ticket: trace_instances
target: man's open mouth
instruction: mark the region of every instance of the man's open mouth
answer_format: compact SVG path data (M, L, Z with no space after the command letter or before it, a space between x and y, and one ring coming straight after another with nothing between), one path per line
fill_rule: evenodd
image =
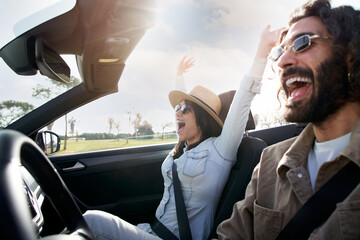
M295 101L300 99L307 95L308 91L310 90L312 85L312 81L310 78L304 77L293 77L287 80L286 81L286 85L288 93L288 100L291 101Z

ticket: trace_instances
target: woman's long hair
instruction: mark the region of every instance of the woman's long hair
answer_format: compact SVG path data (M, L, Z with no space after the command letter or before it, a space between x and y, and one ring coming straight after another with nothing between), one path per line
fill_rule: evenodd
M203 141L210 137L218 137L221 133L222 128L211 115L207 113L204 109L195 103L187 100L185 100L185 104L190 107L190 111L194 111L196 123L200 129L201 135L200 141L191 145L187 146L187 150L189 150L195 147ZM175 147L172 155L174 159L178 158L179 157L183 154L183 150L185 146L185 141L179 141Z

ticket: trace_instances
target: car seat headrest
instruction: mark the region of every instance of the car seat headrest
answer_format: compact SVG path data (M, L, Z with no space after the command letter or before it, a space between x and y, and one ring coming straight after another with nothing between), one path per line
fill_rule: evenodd
M222 107L221 105L221 110L219 114L219 118L224 122L228 113L229 109L236 91L235 90L232 90L225 92L218 95L221 101ZM250 109L249 114L249 115L247 123L245 130L251 130L255 129L255 123Z

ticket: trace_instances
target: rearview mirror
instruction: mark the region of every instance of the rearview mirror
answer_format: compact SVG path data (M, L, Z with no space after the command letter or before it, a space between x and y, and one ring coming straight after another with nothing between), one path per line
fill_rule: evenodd
M61 140L59 136L55 133L50 131L40 131L37 136L36 139L37 144L38 144L43 151L48 155L58 152L60 150L60 146Z
M58 81L68 83L70 79L70 68L57 52L56 52L49 47L39 38L35 42L35 58L37 66L41 74Z

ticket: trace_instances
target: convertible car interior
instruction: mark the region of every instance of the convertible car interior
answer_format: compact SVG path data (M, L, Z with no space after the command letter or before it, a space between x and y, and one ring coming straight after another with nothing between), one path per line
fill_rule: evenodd
M95 209L106 211L116 215L133 224L152 221L163 191L163 181L160 170L161 164L175 143L171 143L60 155L53 155L60 148L60 138L56 133L41 130L55 120L75 109L101 97L118 91L118 82L121 77L127 59L148 29L154 25L156 18L154 9L155 1L149 0L130 1L126 0L77 0L71 9L47 21L25 31L0 49L0 57L18 75L31 76L39 73L60 82L68 82L71 77L69 67L60 55L68 54L75 56L82 82L73 88L27 114L0 130L0 223L4 239L94 239L82 216L85 211ZM297 136L303 129L305 125L288 124L283 126L259 130L255 130L254 119L250 113L244 137L238 151L236 163L231 172L218 206L213 229L209 238L216 237L216 228L218 224L229 217L235 202L243 199L246 187L251 177L253 169L257 164L264 148L283 140ZM65 234L60 233L66 228Z

